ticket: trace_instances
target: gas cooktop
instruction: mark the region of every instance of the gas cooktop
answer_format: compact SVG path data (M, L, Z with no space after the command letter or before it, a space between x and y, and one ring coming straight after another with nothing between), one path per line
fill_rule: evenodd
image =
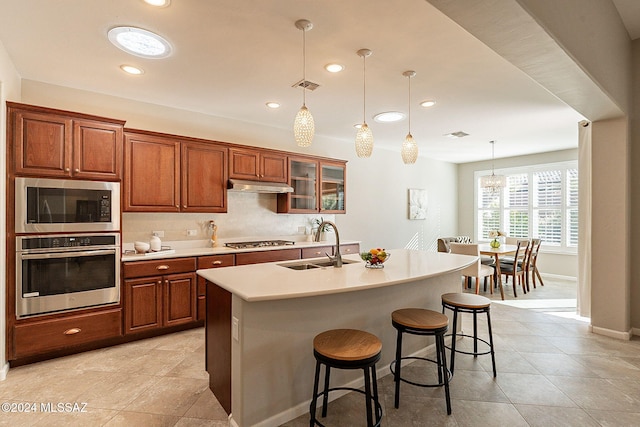
M295 241L279 240L265 240L263 241L239 242L234 242L226 243L225 246L236 249L255 248L277 246L294 245Z

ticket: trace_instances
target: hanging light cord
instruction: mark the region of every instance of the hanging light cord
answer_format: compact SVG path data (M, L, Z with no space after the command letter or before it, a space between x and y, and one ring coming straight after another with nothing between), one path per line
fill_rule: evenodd
M495 175L494 170L494 147L495 141L491 141L492 149L492 176Z
M363 55L363 124L366 124L366 55Z
M306 106L306 29L302 28L303 36L303 80L302 84L303 92L303 106L307 107Z
M411 76L408 77L409 83L409 102L408 117L409 133L410 136L411 132Z

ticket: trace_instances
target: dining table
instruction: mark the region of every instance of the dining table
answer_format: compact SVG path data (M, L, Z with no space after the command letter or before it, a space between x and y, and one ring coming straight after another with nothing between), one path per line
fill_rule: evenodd
M508 255L512 255L516 253L518 246L510 244L500 244L500 246L496 248L491 246L490 243L480 243L478 247L480 254L483 255L492 256L495 260L495 267L497 279L497 283L500 289L501 297L504 301L504 293L501 274L500 267L500 256Z

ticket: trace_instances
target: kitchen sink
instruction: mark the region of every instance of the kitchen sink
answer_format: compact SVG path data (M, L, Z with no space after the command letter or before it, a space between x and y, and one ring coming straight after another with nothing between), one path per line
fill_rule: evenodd
M332 261L325 260L323 261L299 261L295 262L278 264L280 266L295 270L306 270L319 268L332 267L333 265ZM358 262L359 261L347 260L343 259L343 264L349 264Z

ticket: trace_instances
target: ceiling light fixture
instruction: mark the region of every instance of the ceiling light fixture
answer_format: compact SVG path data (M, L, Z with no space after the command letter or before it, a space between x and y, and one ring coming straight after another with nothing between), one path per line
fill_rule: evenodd
M506 183L505 176L501 175L495 175L494 170L494 149L495 141L489 141L492 147L492 171L491 175L487 175L480 177L480 183L481 187L486 189L492 193L498 193L501 189L505 187Z
M266 106L272 109L276 109L280 107L280 104L277 102L268 102L267 101Z
M140 68L134 66L128 65L124 65L124 64L120 66L120 69L129 74L134 75L139 75L144 74L144 70Z
M167 40L160 36L152 32L140 28L123 26L124 27L115 27L108 31L108 38L118 48L130 54L141 57L148 58L164 58L170 55L171 51L171 46Z
M152 6L157 7L165 7L169 6L170 2L170 0L142 0L146 3Z
M385 123L395 122L403 120L406 116L403 113L395 111L389 111L391 112L386 112L380 113L376 115L373 117L376 122Z
M401 152L402 159L405 164L413 164L416 162L418 155L418 148L416 142L415 142L411 133L411 78L415 76L416 72L412 70L407 71L403 72L403 76L407 77L409 82L409 100L408 119L409 129L408 133L403 142Z
M333 63L325 65L325 70L331 73L337 73L343 71L345 67L343 65L335 63Z
M457 131L455 132L449 133L444 135L442 135L451 139L455 139L464 137L470 135L462 131Z
M294 122L294 135L297 145L301 147L306 147L311 146L315 129L314 120L306 105L306 36L305 38L306 32L312 29L313 25L309 20L302 19L295 22L295 27L303 31L303 79L302 83L303 93L303 104L296 116Z
M434 100L425 100L420 103L421 106L426 108L434 106L436 103L436 101Z
M363 158L367 158L371 156L373 148L373 137L371 129L368 126L366 122L366 58L372 54L371 50L367 49L361 49L357 51L358 55L363 58L363 122L356 135L355 146L357 156Z

